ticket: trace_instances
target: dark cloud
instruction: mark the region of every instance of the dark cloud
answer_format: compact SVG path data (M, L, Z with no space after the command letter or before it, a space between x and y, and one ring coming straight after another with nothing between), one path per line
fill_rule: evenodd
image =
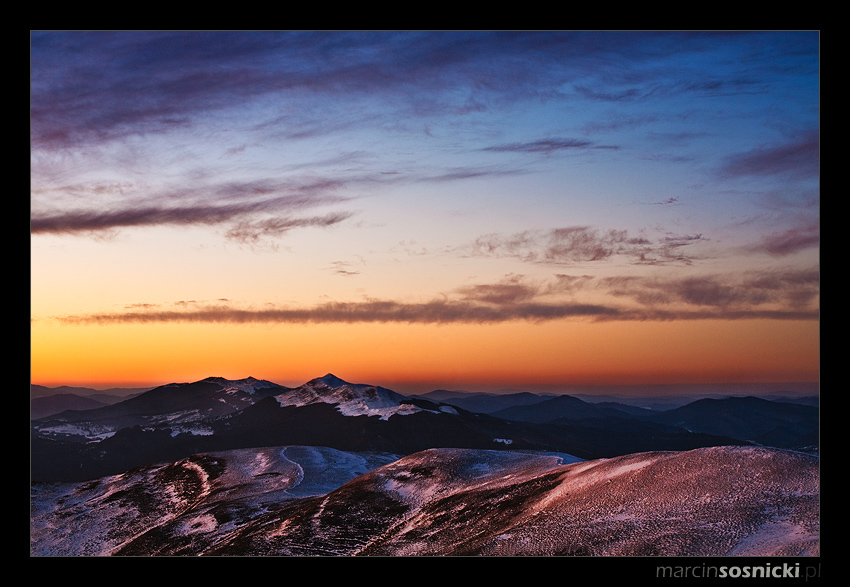
M606 149L617 149L620 147L613 145L598 145L591 141L587 140L567 138L557 138L553 139L542 139L530 142L512 143L492 146L484 148L483 151L504 152L537 153L549 154L556 151L571 150Z
M103 231L119 228L160 225L218 224L246 212L244 206L232 206L194 207L178 208L147 206L101 212L95 211L72 211L55 214L36 214L31 215L30 228L32 234L57 233L78 233Z
M462 323L469 324L489 324L520 320L538 322L577 317L591 318L616 314L618 310L603 305L583 304L545 304L527 303L515 304L508 307L488 305L462 301L437 300L424 303L402 303L394 301L377 300L362 302L336 302L305 309L269 309L255 310L239 309L221 305L204 307L182 311L170 311L166 310L108 313L60 317L59 321L69 324L96 324L180 322L243 324L248 323L380 323L438 324Z
M133 227L205 225L235 223L228 233L229 237L243 241L256 240L257 237L278 235L295 228L310 226L328 226L339 223L351 216L351 212L338 212L320 216L295 216L310 208L343 202L348 199L331 193L347 183L336 179L311 178L303 181L287 181L257 180L245 182L223 182L216 185L171 189L150 195L145 203L137 203L129 197L109 200L105 210L67 210L59 212L31 211L30 228L32 234L62 233L67 234L87 234ZM68 191L62 187L53 191Z
M638 277L634 276L599 279L599 287L610 295L631 299L656 313L660 306L683 307L694 306L721 311L724 316L753 312L784 312L793 315L799 312L810 314L817 311L807 307L818 299L819 291L819 271L815 268L804 270L781 270L750 272L740 275L711 275L677 278Z
M818 177L820 168L819 149L819 131L815 130L805 133L791 141L775 145L767 145L751 151L730 157L722 170L723 174L730 177L757 176L788 176L798 178Z
M509 276L501 282L494 284L477 284L463 287L457 290L465 300L504 306L514 305L529 302L539 294L539 287L522 282L522 276Z
M401 95L410 111L430 112L439 107L442 111L467 109L479 99L469 95L459 103L434 92L461 87L472 89L475 95L492 94L515 96L546 91L558 84L547 67L559 48L571 44L573 37L555 34L469 33L256 31L247 33L232 31L50 31L31 34L31 137L35 148L54 148L90 144L134 135L164 132L193 124L197 116L271 96L293 98L326 94L343 95L353 98L369 94L383 96L392 104ZM318 128L303 118L300 122L289 117L285 121L287 128L302 126L297 132L315 134Z
M588 275L577 275L579 276L560 274L554 274L554 281L545 285L541 292L543 294L553 294L574 293L580 291L592 281L595 277Z
M764 79L755 76L747 78L741 77L730 79L715 79L694 81L683 84L681 89L685 92L714 97L747 94L753 94L762 93L766 91Z
M191 127L200 115L261 100L307 98L301 104L315 104L322 96L339 95L355 100L362 96L380 96L388 106L414 116L447 113L463 115L521 99L546 99L577 93L593 99L628 101L660 91L650 80L658 73L643 64L674 54L697 53L724 40L722 35L673 32L491 31L38 31L31 33L31 137L35 148L60 148ZM813 55L817 55L817 35L788 33L737 35L735 43L748 43L751 55L769 55L772 60L786 46L814 45ZM681 87L716 92L719 84L742 86L741 81L705 81L702 71L678 70ZM304 119L288 117L278 126L313 135L322 130L310 121L328 119L326 108ZM780 40L766 49L763 36ZM604 88L596 87L601 71L605 71Z
M466 254L516 258L528 262L561 265L570 265L606 261L618 257L623 257L633 264L661 264L676 263L689 264L693 258L683 252L684 247L703 240L702 235L692 236L666 236L660 239L652 240L643 235L632 236L625 230L600 230L585 226L557 228L549 231L526 231L510 235L492 234L479 237L465 250Z
M652 205L673 205L677 203L679 199L675 197L671 197L661 201L653 202Z
M250 221L241 221L227 231L227 237L243 243L257 243L262 237L277 237L295 228L312 227L329 227L344 221L354 214L347 212L339 212L317 217L301 218L274 218Z
M515 175L522 172L514 169L483 167L466 167L449 169L437 175L426 175L416 178L415 181L430 182L443 182L482 178Z
M298 40L271 33L242 34L231 32L88 32L34 32L31 44L32 78L31 113L33 146L37 148L78 146L139 134L164 132L190 124L196 114L224 108L287 85L286 77L276 76L267 61L288 43L295 44Z
M629 88L615 92L605 92L596 90L586 87L576 87L577 93L583 97L592 100L610 102L628 102L645 97L645 91L634 88Z
M734 320L755 319L794 320L818 320L820 311L815 306L818 297L819 271L813 268L804 271L784 270L753 272L737 275L672 278L656 278L632 276L597 278L587 275L555 274L550 281L534 282L521 275L509 275L498 282L467 285L447 295L422 303L370 299L356 302L331 302L305 308L282 308L244 309L223 298L216 303L185 301L174 304L175 310L147 304L129 304L123 312L99 313L55 318L65 324L138 324L168 322L238 324L261 323L316 323L495 324L516 321L544 322L569 319L608 321ZM578 295L586 293L598 298L599 293L616 298L629 298L633 304L587 303L577 301Z
M585 227L569 227L555 229L550 232L542 256L542 261L555 263L568 262L600 261L607 259L623 250L624 246L632 244L646 245L645 239L634 240L629 238L626 230L613 230L601 231Z
M330 264L331 266L330 271L335 274L345 277L353 276L361 274L360 270L355 269L353 263L345 261L335 261Z
M681 310L645 309L624 311L614 316L600 316L595 319L599 321L652 321L659 322L672 321L717 320L733 321L738 320L779 320L812 321L819 320L819 309L807 310L779 309L777 310L748 308L739 310L721 309L699 310Z
M574 275L554 274L551 279L543 282L529 280L526 276L511 274L496 283L489 283L469 285L456 289L454 293L460 294L462 301L491 304L498 306L514 306L531 302L547 297L563 300L565 294L573 295L587 288L594 278L588 275Z
M179 206L160 206L152 205L133 207L124 207L107 211L70 211L53 214L47 213L32 213L30 223L31 234L61 233L72 234L99 232L131 227L142 227L164 225L180 226L191 225L214 225L229 222L237 222L227 235L243 242L265 235L278 235L293 228L309 226L328 226L339 223L352 215L346 211L316 217L296 218L289 216L250 220L239 220L251 214L264 213L289 214L308 205L311 201L300 198L283 197L267 200L226 204Z
M281 308L256 310L235 308L221 305L182 310L151 310L66 316L57 318L62 323L71 325L168 323L269 324L341 324L368 323L443 324L496 324L515 321L526 321L538 323L569 319L589 319L595 321L657 321L718 319L723 320L767 319L780 320L816 320L820 317L817 309L794 308L764 309L755 307L743 308L672 309L660 308L620 308L604 304L560 303L547 304L528 302L494 305L463 301L436 300L424 303L404 303L388 300L360 302L333 302L309 308L293 309Z
M818 247L820 243L819 235L820 231L819 224L812 223L805 225L791 228L787 230L773 233L762 238L759 244L753 247L754 250L767 253L774 256L785 256L793 254L800 251Z

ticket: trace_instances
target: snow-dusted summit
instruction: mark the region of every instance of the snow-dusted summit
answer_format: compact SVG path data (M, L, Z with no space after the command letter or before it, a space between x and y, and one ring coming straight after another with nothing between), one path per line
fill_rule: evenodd
M265 395L266 390L276 390L281 388L281 386L272 382L265 380L260 380L250 376L243 379L231 380L221 377L207 377L203 382L217 383L223 387L223 391L232 393L237 391L241 391L251 395Z
M378 386L350 383L330 374L314 379L297 388L286 391L276 396L277 401L283 406L301 406L317 403L337 404L337 410L345 416L379 416L383 421L394 415L407 415L426 410L410 403L409 398L391 390ZM448 405L441 408L451 410Z

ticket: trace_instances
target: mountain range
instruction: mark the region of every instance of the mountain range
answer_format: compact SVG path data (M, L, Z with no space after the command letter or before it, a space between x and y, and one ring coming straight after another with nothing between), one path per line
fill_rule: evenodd
M494 398L451 391L409 397L379 386L349 383L329 374L292 388L253 378L230 380L219 377L160 386L110 404L31 419L32 554L391 554L742 554L764 552L811 554L820 551L817 530L819 424L817 407L752 397L696 400L680 408L658 411L610 401L591 403L574 397L509 394ZM545 545L533 535L538 531L550 536Z
M197 382L164 385L112 405L86 410L71 410L31 421L31 477L37 481L79 481L117 473L149 463L171 461L201 452L265 446L299 445L322 446L348 451L381 451L404 455L430 448L520 449L564 452L582 458L602 458L649 450L685 450L707 446L750 444L749 440L708 432L687 430L679 425L631 416L628 412L594 405L567 396L545 399L538 404L504 410L530 409L540 405L549 414L551 402L573 404L585 417L540 422L510 415L505 417L466 410L450 403L405 396L378 386L348 383L330 374L291 388L251 377L235 381L213 376Z

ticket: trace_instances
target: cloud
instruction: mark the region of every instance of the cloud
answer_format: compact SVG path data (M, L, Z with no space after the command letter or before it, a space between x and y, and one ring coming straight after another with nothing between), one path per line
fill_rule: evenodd
M243 221L238 223L227 232L227 237L242 243L257 243L261 237L277 237L295 228L312 227L327 227L332 226L349 218L354 214L347 212L338 212L319 217L301 218L275 218L256 221Z
M790 141L780 144L763 146L748 152L729 157L722 170L723 174L729 177L762 176L788 176L796 178L819 177L820 167L819 148L820 142L818 130L812 130L804 133Z
M309 307L266 307L261 309L241 308L224 298L216 303L183 301L170 308L145 304L130 304L122 311L55 317L61 323L72 325L142 324L159 323L274 324L356 324L361 323L450 324L482 325L521 321L536 323L573 319L601 322L620 321L725 320L763 319L782 320L819 320L819 311L814 305L818 297L819 271L814 268L802 271L784 270L752 272L741 275L716 275L700 277L660 278L629 276L598 278L592 276L556 274L548 281L534 282L521 275L508 275L498 282L467 285L426 302L371 299L352 302L330 302ZM600 292L610 300L628 298L634 303L589 303L578 300L586 293L598 300Z
M443 182L493 177L497 177L509 175L515 175L522 172L513 169L478 167L465 167L463 168L452 168L435 175L424 175L416 179L416 181L429 182Z
M59 321L66 324L136 324L169 322L242 324L255 323L334 323L338 324L369 323L447 324L455 323L474 324L491 324L519 320L539 322L575 317L595 317L616 314L617 310L603 305L587 304L549 304L521 303L508 307L487 305L463 301L436 300L422 303L405 303L389 300L374 300L362 302L332 302L309 308L284 308L255 310L235 308L223 305L202 307L190 310L155 310L93 314L59 317Z
M632 299L652 314L660 311L661 306L680 309L690 307L709 308L724 315L772 312L793 315L800 312L808 315L817 314L809 306L816 301L819 294L819 269L813 268L802 270L768 270L747 272L739 275L731 274L695 276L675 278L641 277L634 276L602 278L598 283L605 292L616 297ZM663 310L671 313L675 310Z
M389 300L375 300L363 302L333 302L309 308L278 308L255 310L218 305L187 310L155 310L62 316L54 318L65 325L94 325L172 323L259 324L328 324L395 323L431 325L457 324L480 325L522 321L538 323L569 319L587 319L598 322L629 321L722 320L770 319L775 320L819 320L819 311L815 309L710 308L706 309L624 308L603 304L563 303L519 303L507 305L491 305L460 301L436 300L423 303L405 303Z
M651 205L673 205L677 203L679 199L675 197L671 197L664 200L655 202L652 202Z
M486 283L469 285L458 288L452 292L460 295L462 300L468 302L482 303L505 307L523 304L535 301L539 303L540 298L550 298L558 299L560 304L564 303L563 296L567 294L573 295L586 289L595 277L587 275L577 275L553 274L552 279L541 281L528 279L525 275L509 274L497 283ZM574 303L571 299L568 303Z
M263 32L244 34L236 32L169 32L52 31L33 33L31 41L32 81L31 110L33 146L37 148L61 148L94 144L135 135L166 132L191 125L196 115L219 110L286 87L298 82L279 75L267 65L276 52L299 45L297 37Z
M634 264L652 265L673 263L690 264L693 258L682 251L684 247L705 240L702 235L690 236L668 235L660 239L652 240L643 235L632 236L625 230L601 230L586 226L575 226L554 229L547 231L523 231L512 235L490 234L479 237L470 245L460 251L471 256L513 257L531 263L562 265L572 265L607 261L617 257L624 257Z
M318 121L328 120L327 97L345 96L348 106L366 96L379 98L381 106L372 112L391 109L422 117L438 114L466 115L523 99L543 100L579 94L594 100L631 100L658 93L656 60L669 60L669 56L701 55L705 48L723 41L722 35L684 32L551 31L35 31L31 33L31 135L34 148L54 149L97 144L119 139L191 128L203 117L239 106L273 102L284 106L253 122L276 121L276 127L312 136L326 131ZM746 46L749 55L768 55L773 60L785 44L795 47L813 43L817 55L817 36L810 33L764 33L726 37ZM742 86L740 80L706 80L706 71L681 68L663 73L681 78L669 91L716 91L720 83ZM363 112L340 108L331 125L331 130L362 118ZM766 50L763 37L781 39ZM293 110L285 107L295 104L305 107ZM300 112L304 115L280 115L285 112Z
M742 320L778 320L815 321L819 320L819 312L816 308L811 310L767 309L751 309L736 310L724 309L700 310L678 310L646 309L626 311L620 313L615 316L598 316L597 321L646 321L660 322L674 321L717 320L729 321Z
M643 98L645 97L645 92L636 88L630 88L614 92L610 91L604 92L585 87L579 86L575 88L577 93L583 97L591 100L609 102L628 102Z
M539 292L539 287L522 282L522 276L508 276L508 277L500 283L490 284L477 284L463 287L456 290L464 300L504 306L515 305L528 302L537 296Z
M803 250L819 247L820 242L819 235L820 231L819 224L812 223L806 225L795 227L779 232L775 232L762 238L759 244L752 247L754 250L767 253L774 256L787 256Z
M362 272L354 267L365 264L363 258L358 256L360 260L356 263L348 261L334 261L330 263L331 267L329 269L333 274L345 277L358 275Z
M31 216L30 229L32 234L68 234L91 233L131 227L142 227L166 225L178 226L195 225L213 225L233 221L253 213L284 210L301 207L285 200L275 199L268 201L219 205L167 206L148 206L130 207L107 211L73 211L54 214L36 213ZM294 228L310 226L332 226L352 216L346 211L320 216L303 218L281 217L258 220L241 220L227 232L227 237L244 242L255 240L261 236L278 235Z
M567 138L557 138L553 139L544 139L528 142L503 144L487 147L483 151L504 152L537 153L549 154L556 151L571 150L606 149L619 149L619 147L614 145L599 145L587 140Z
M192 127L200 117L272 97L284 104L318 104L323 96L345 96L350 103L363 96L381 97L385 106L403 107L408 114L425 115L435 112L473 112L492 99L511 100L553 92L565 77L551 68L552 59L578 41L587 49L598 41L557 33L521 34L492 32L268 31L36 31L31 34L31 134L33 147L53 149L87 145ZM270 117L304 136L324 132L324 126L315 122L327 119L329 113L325 107L318 116L305 107L305 117ZM586 60L584 53L572 51L573 62ZM331 126L349 124L338 118Z
M55 212L31 211L30 226L31 234L88 234L133 227L202 225L207 226L232 222L236 224L227 233L228 237L244 242L255 240L261 236L275 236L295 228L311 226L332 226L352 216L351 212L339 212L318 216L297 217L293 215L309 208L347 201L347 198L329 193L345 184L339 180L319 178L305 181L281 181L257 180L246 182L225 182L215 185L171 189L151 195L144 204L136 204L132 198L124 197L118 201L110 200L104 205L105 210L75 210ZM273 217L256 218L264 215Z

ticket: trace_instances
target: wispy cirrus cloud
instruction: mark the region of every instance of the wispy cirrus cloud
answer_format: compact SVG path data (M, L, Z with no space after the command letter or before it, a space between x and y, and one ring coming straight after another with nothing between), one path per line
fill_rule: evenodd
M537 153L550 154L557 151L603 149L618 150L620 147L616 145L601 145L589 140L584 139L566 138L550 138L526 142L517 142L495 145L483 148L484 151L511 153Z
M660 87L657 60L668 60L671 54L702 54L705 49L732 37L721 33L668 32L494 31L253 31L249 34L238 31L34 31L31 36L32 73L31 94L32 141L36 148L66 148L193 127L201 116L260 101L300 100L304 106L328 96L346 96L349 104L361 97L380 98L383 107L403 108L409 116L474 113L521 99L542 99L578 95L590 100L629 101L661 94L749 90L760 83L741 73L733 79L706 79L706 73L691 67L665 68L664 74L679 80ZM304 109L301 117L283 108L253 121L256 125L271 123L285 133L314 136L327 130L316 121L327 119L329 112ZM812 43L811 35L800 34L798 39L776 43L768 53L771 59L786 47ZM763 40L753 34L734 40L754 44L750 55L764 54ZM334 118L330 129L344 127L363 115L359 111L349 118ZM757 64L748 72L768 72Z
M329 227L341 223L354 215L350 212L337 212L324 215L304 218L275 218L259 220L252 220L241 221L227 231L226 236L231 239L244 243L258 243L262 237L278 237L293 229L309 227Z
M809 178L818 177L820 168L820 139L818 130L809 130L792 139L782 143L765 145L754 150L729 157L721 170L722 174L729 177L762 176L778 176L785 175L797 178Z
M351 211L338 211L317 215L304 214L309 209L348 202L349 198L333 193L347 186L347 181L331 178L308 178L304 179L233 181L175 187L151 192L128 183L107 185L101 190L99 184L92 187L78 186L76 190L65 187L53 188L52 193L64 193L107 196L88 209L49 209L43 205L31 211L30 222L31 234L60 234L85 235L110 232L126 228L161 226L207 226L233 224L225 236L243 242L254 241L263 236L278 236L292 229L313 226L333 226L353 216Z
M337 212L319 216L295 217L294 214L306 208L340 200L336 198L307 198L300 196L282 196L265 199L230 203L199 202L188 205L150 204L134 205L130 202L121 202L107 210L66 210L58 212L32 212L30 220L31 234L89 234L133 227L168 226L213 225L236 223L226 234L231 238L242 241L255 240L262 235L278 235L295 228L310 226L331 226L345 220L351 216L351 212ZM251 215L272 214L273 218L250 219ZM165 198L179 203L180 198Z
M641 39L612 35L606 48L594 36L543 32L531 35L502 32L435 33L363 31L258 31L248 34L232 31L70 31L32 33L32 140L35 148L66 148L191 127L201 116L272 97L292 100L319 96L380 97L385 104L396 103L401 95L408 114L474 112L494 100L510 100L553 93L569 74L590 69L588 51L610 51L613 45L642 43ZM256 123L276 121L281 130L316 136L327 128L314 122L329 115L325 109L318 118L275 115ZM569 50L568 66L552 70L552 56L563 57ZM349 124L344 119L336 119L332 126Z
M763 237L758 244L752 246L751 250L758 252L764 252L777 257L787 256L805 250L818 247L820 243L820 230L819 223L813 222L793 227L786 230L774 232Z

